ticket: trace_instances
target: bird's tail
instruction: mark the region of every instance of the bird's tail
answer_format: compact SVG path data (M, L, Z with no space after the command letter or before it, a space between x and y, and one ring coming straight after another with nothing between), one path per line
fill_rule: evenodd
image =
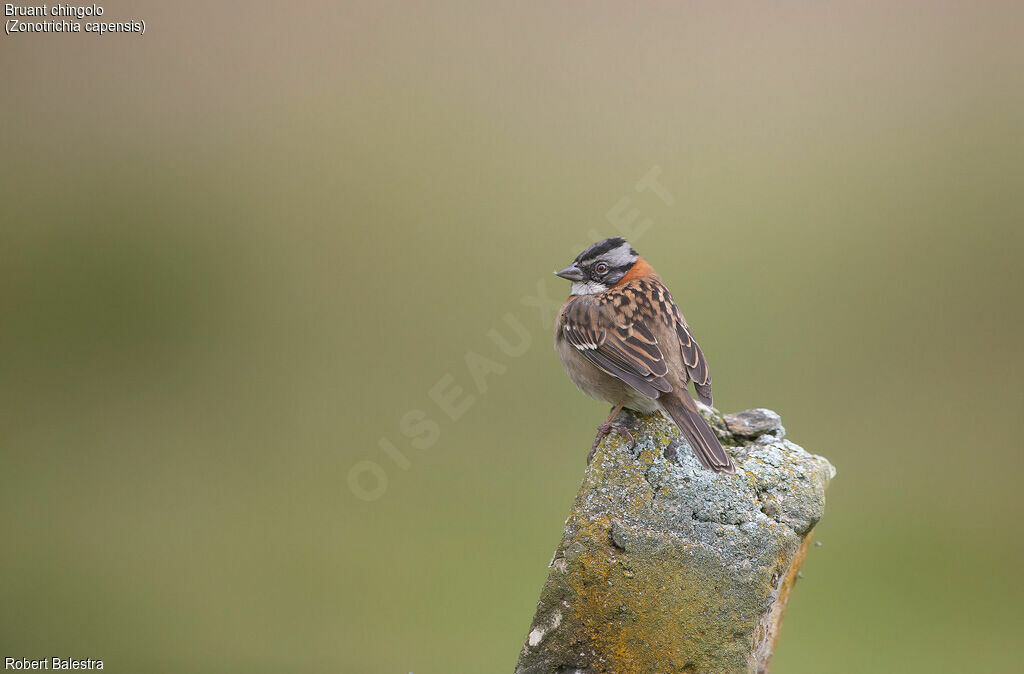
M662 408L672 419L690 445L703 466L718 473L735 473L735 466L730 456L726 453L714 432L698 411L695 403L686 390L677 393L662 394L658 401Z

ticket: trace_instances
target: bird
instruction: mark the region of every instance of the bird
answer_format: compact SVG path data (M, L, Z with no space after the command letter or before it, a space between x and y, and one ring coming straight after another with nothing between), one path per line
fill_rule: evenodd
M600 427L587 459L590 463L601 439L613 430L628 435L628 429L611 423L623 407L645 414L659 410L675 423L703 466L718 473L735 473L735 465L699 411L687 385L692 382L697 398L706 405L712 405L712 381L707 361L683 315L659 276L623 237L611 237L597 242L582 251L570 265L554 274L572 282L569 297L560 308L554 327L555 348L570 379L584 394L613 405L610 415Z

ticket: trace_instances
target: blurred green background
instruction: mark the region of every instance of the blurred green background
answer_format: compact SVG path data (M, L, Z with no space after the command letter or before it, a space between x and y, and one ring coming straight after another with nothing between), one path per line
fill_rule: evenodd
M818 538L787 614L774 673L1007 671L1019 668L1022 586L1021 410L1024 183L1024 9L1015 2L717 3L408 3L130 3L106 6L106 20L145 18L146 35L0 35L0 354L0 657L100 657L113 672L511 672L604 406L580 395L561 371L543 315L522 298L568 292L551 274L594 238L616 234L606 215L624 199L651 225L632 241L665 277L709 357L721 410L766 406L781 412L790 438L838 466ZM462 419L447 418L428 393L447 374L474 399ZM419 450L401 433L400 420L412 409L439 424L438 442ZM357 499L347 478L362 460L377 463L385 478L375 501ZM493 328L514 340L506 313L526 328L531 344L519 358L503 355L486 335ZM470 351L504 367L479 394L463 360ZM654 166L673 204L634 186ZM378 443L383 437L407 459L405 470Z

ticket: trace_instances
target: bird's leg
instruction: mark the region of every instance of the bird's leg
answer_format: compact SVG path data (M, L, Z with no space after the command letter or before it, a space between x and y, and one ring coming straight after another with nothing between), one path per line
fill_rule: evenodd
M600 441L613 430L628 437L632 446L635 446L635 440L627 427L619 424L611 423L622 409L624 405L620 403L614 407L604 423L597 428L598 432L587 458L588 465L592 460Z

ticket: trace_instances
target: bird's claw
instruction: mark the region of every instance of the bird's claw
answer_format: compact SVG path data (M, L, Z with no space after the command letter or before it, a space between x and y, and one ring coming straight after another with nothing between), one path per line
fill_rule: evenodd
M606 423L597 427L598 433L587 456L587 464L591 462L602 439L613 431L614 431L629 438L631 453L635 446L636 442L628 427L620 424Z

